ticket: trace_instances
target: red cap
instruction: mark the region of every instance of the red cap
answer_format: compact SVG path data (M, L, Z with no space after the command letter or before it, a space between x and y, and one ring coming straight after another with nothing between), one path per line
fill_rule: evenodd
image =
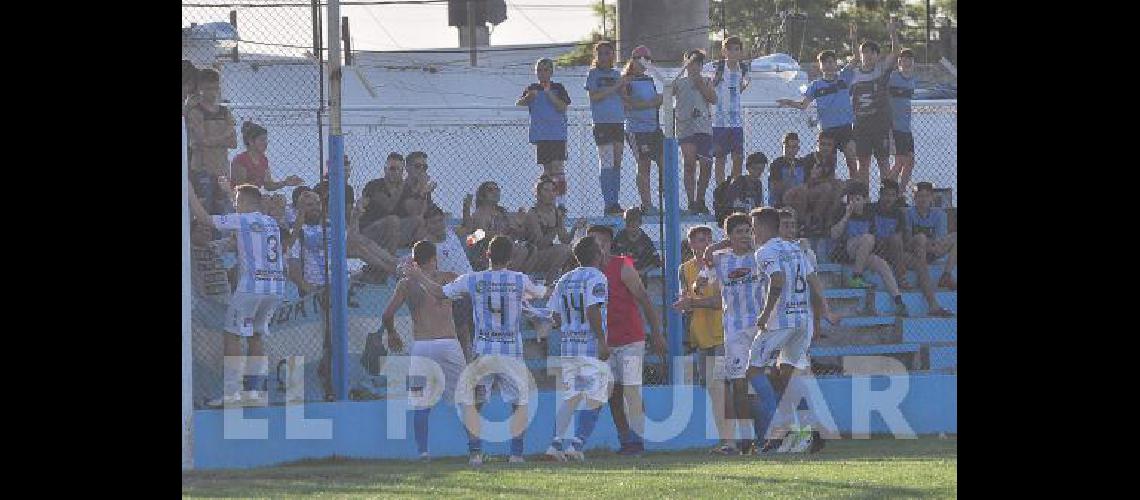
M643 45L639 45L631 52L631 57L646 57L652 59L652 55L650 49Z

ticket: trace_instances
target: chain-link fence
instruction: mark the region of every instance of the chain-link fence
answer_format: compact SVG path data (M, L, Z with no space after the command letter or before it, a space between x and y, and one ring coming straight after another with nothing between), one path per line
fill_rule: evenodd
M241 127L248 120L267 130L268 187L276 187L271 208L292 228L304 196L297 185L319 190L326 160L327 117L323 113L321 50L320 10L302 6L238 9L234 44L218 42L229 35L214 23L230 23L232 8L183 6L184 57L200 68L213 67L221 70L221 98L233 115L239 145L226 153L231 163L247 151ZM458 225L465 196L474 195L479 184L492 180L502 188L500 203L509 213L536 205L535 184L543 170L528 139L529 117L524 106L359 106L344 106L345 151L350 163L348 198L361 199L368 182L384 177L388 153L426 152L429 178L435 185L430 200L450 215L449 228ZM844 357L891 356L912 370L954 371L956 362L956 319L930 315L936 307L924 300L923 290L904 286L918 283L913 266L892 286L872 269L853 287L855 262L843 258L831 238L813 238L811 245L819 257L830 305L843 318L838 325L824 324L813 361L816 374L843 374ZM320 225L328 208L321 203L314 234L287 265L302 268L319 259L315 275L291 269L285 300L276 310L265 345L270 362L270 390L273 403L284 398L293 356L304 356L304 400L320 400L329 396L331 370L320 362L329 356L326 288L328 269L322 249L327 248L327 230ZM362 363L363 353L383 354L380 317L397 281L386 270L392 259L406 257L408 244L401 242L394 250L371 234L349 242L349 378L354 400L384 397L387 391L372 355ZM195 244L193 331L195 403L220 396L222 376L222 320L236 276L234 248L227 238L202 237ZM949 231L956 230L956 101L913 101L913 123L916 163L911 182L930 181L939 189L940 204L950 212ZM584 92L568 85L576 104L568 108L566 224L580 217L621 227L619 217L603 217L604 205L591 119ZM752 102L745 105L744 154L760 151L775 160L787 131L800 134L802 155L816 150L816 114ZM623 207L639 205L634 154L627 146L622 157L618 199ZM673 279L677 271L657 268L642 273L659 315L675 300L664 296L664 278ZM553 350L527 325L526 355L541 360ZM937 283L934 300L945 309L956 310L956 294L951 283ZM641 227L660 253L662 234L659 217L645 217ZM657 359L646 363L646 384L667 383L667 372ZM928 273L939 282L949 247L931 253ZM413 325L406 307L395 318L405 345L410 345ZM687 215L681 221L681 234L696 224L716 225L711 216ZM550 385L544 362L531 362L532 372L543 388ZM654 205L660 206L658 167L650 173ZM845 160L841 154L835 172L840 181L847 179ZM257 31L268 22L287 23L293 28ZM871 168L870 186L880 185L878 168ZM894 294L898 294L908 311L901 315ZM903 193L908 204L915 205L911 193ZM704 199L714 200L712 184ZM724 236L720 228L713 228L716 239ZM764 192L770 192L765 173Z

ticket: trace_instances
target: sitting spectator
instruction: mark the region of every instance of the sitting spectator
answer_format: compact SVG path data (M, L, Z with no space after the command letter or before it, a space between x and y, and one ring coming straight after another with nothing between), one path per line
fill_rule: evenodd
M484 236L476 241L469 242L467 253L472 267L477 271L486 269L487 264L486 253L487 245L494 236L503 235L515 242L509 269L516 270L523 269L528 256L531 251L526 243L518 241L526 236L522 229L525 225L518 214L512 214L499 204L501 193L500 187L494 181L485 181L478 187L474 198L475 210L471 211L472 196L468 194L463 201L463 220L458 233L470 235L482 229Z
M346 154L344 158L345 199L346 215L350 212L355 203L354 191L349 182L352 171L351 162ZM329 198L329 191L328 175L327 170L318 183L311 188L315 191L326 204ZM326 163L331 167L331 160Z
M234 212L229 193L222 189L222 181L228 174L228 150L236 147L235 119L229 109L219 103L220 95L220 74L212 68L198 71L197 94L187 99L184 110L190 147L190 180L204 207L213 215Z
M783 155L772 161L769 176L769 192L768 205L778 208L787 205L794 206L800 214L805 211L802 206L804 200L799 198L801 191L792 192L792 199L785 199L785 194L797 187L805 184L809 176L809 166L806 160L797 156L800 146L798 134L790 132L784 136L782 148Z
M829 218L839 210L844 183L835 177L837 156L833 138L820 132L818 141L819 149L807 157L809 168L809 179L806 185L806 205L807 211L803 216L805 228L803 233L809 237L824 237L835 222Z
M366 262L361 278L363 282L380 284L385 283L389 274L394 273L399 263L394 254L386 250L376 242L360 233L359 220L370 203L369 198L362 198L355 206L346 225L346 255L350 258L359 258Z
M719 224L723 226L723 220L730 214L736 212L747 212L753 208L763 206L763 186L762 175L769 162L763 152L754 152L748 156L746 164L748 169L748 175L742 176L731 176L714 190L714 212Z
M408 249L417 239L417 234L424 224L423 214L431 201L431 194L436 186L427 173L427 154L417 151L409 154L407 158L407 175L392 212L370 225L366 234L389 252L394 253L401 249Z
M956 290L956 284L951 274L956 265L957 254L956 233L947 233L947 214L941 209L933 207L933 185L929 182L918 182L915 187L914 194L915 206L908 209L906 221L913 238L908 243L909 251L913 253L920 268L916 268L916 272L921 276L929 272L925 265L946 254L947 260L937 286Z
M642 216L639 207L633 207L626 210L624 216L625 227L617 233L612 243L613 253L621 255L627 255L633 258L635 268L644 283L647 274L652 268L662 267L662 261L653 242L642 229Z
M321 209L321 198L315 192L308 190L301 193L297 198L295 209L297 215L288 237L283 236L283 240L288 243L289 255L287 262L287 271L289 279L295 283L301 295L313 292L327 284L327 249L331 246L328 224L324 224Z
M250 121L245 121L242 126L242 136L246 151L240 153L232 160L230 170L231 184L249 184L257 186L269 191L275 191L287 186L300 186L304 183L301 178L295 175L289 175L284 180L279 182L272 179L266 152L268 144L267 129Z
M366 209L360 219L360 228L363 233L370 234L375 230L369 228L384 218L395 213L397 204L403 191L404 184L405 162L403 155L396 152L390 152L387 157L386 166L383 177L371 180L365 185L361 197L369 199Z
M838 257L854 262L854 270L847 282L849 288L868 288L863 276L863 271L868 267L880 275L888 291L894 298L897 316L907 316L907 311L892 271L886 261L872 253L876 239L872 231L872 215L867 205L868 193L867 186L860 181L850 182L845 190L846 202L842 207L843 214L831 229L831 237L837 241Z
M890 179L884 179L880 189L879 200L871 204L869 208L872 218L872 229L875 239L873 254L880 256L890 264L895 274L896 281L902 282L906 275L902 269L904 256L903 247L905 224L905 210L898 205L898 183Z
M291 204L285 208L285 219L287 227L292 227L296 220L297 216L297 212L299 205L299 199L302 194L306 192L312 192L312 189L307 186L302 185L293 189L291 193Z
M563 267L571 257L571 243L578 230L585 231L587 226L585 219L579 219L572 230L568 232L565 227L563 211L557 208L555 204L556 197L555 190L557 183L553 178L543 175L536 185L536 205L530 209L524 222L526 235L525 240L533 244L535 250L524 266L526 273L543 273L547 283L553 283L561 275ZM556 237L560 243L555 243Z

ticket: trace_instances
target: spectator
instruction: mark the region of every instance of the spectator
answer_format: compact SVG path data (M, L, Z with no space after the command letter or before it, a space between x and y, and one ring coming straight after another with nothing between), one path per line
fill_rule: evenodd
M880 256L889 263L894 272L896 280L901 283L905 277L905 273L902 269L904 256L903 247L906 214L903 208L898 205L899 196L897 183L889 179L884 179L880 188L879 200L871 204L869 208L872 218L872 229L875 239L873 254Z
M705 60L705 52L699 49L693 49L686 54L684 67L673 84L676 100L675 111L677 136L680 137L680 145L684 162L684 183L689 214L708 214L709 210L705 204L705 196L710 182L711 172L712 123L710 105L717 103L717 97L710 84L709 79L701 75L701 69ZM698 160L700 164L700 173L698 177L695 173Z
M715 157L715 174L719 185L726 177L724 171L727 155L731 154L733 159L732 176L740 176L742 171L744 143L743 128L743 116L741 104L741 95L749 87L748 63L742 60L743 54L743 44L738 36L729 36L722 43L723 59L717 61L714 77L711 83L717 95L717 102L713 117L712 139Z
M651 202L650 173L651 162L656 162L660 170L663 156L663 134L660 125L658 109L663 101L663 97L657 90L653 78L646 74L646 69L652 60L650 50L644 46L639 46L633 50L631 60L627 63L624 74L629 80L623 98L626 107L627 139L634 151L638 163L637 185L640 197L642 213L646 215L659 215L658 211Z
M872 215L867 205L868 193L866 185L858 181L852 181L845 190L846 202L838 221L831 229L831 237L838 241L839 257L854 261L854 270L847 282L848 288L868 288L862 273L868 267L880 275L889 293L893 296L896 306L896 316L907 316L907 310L892 271L886 261L872 253L876 239L872 231Z
M295 175L289 175L283 181L279 182L272 179L268 158L266 154L268 144L267 129L250 121L245 121L242 126L242 136L246 151L240 153L232 160L230 170L231 183L238 184L251 184L269 191L275 191L287 186L297 187L303 184L302 179Z
M837 157L837 151L843 151L849 171L849 179L864 178L859 171L852 134L852 125L853 117L852 104L848 82L838 76L836 53L830 50L826 50L819 53L817 58L822 77L811 82L805 91L803 99L799 102L789 99L776 99L780 105L805 110L812 101L816 101L816 109L821 130L820 135L828 138L828 142L833 149L827 152L833 157ZM820 152L826 151L821 147Z
M475 212L470 211L472 199L470 194L465 197L463 204L463 220L460 233L471 235L481 228L484 232L484 237L469 244L467 253L470 263L476 271L487 269L486 253L487 245L494 236L503 235L514 241L511 259L508 268L514 270L523 269L530 253L534 250L524 242L516 241L527 236L519 229L526 225L518 220L518 215L508 213L506 209L499 205L501 190L497 183L488 180L478 186L474 200Z
M535 70L539 82L530 84L516 103L519 106L527 106L530 114L529 141L536 145L537 163L543 166L543 175L548 176L554 180L557 205L565 212L564 199L566 191L565 165L566 157L567 122L566 110L571 101L567 91L562 84L550 81L554 70L554 62L546 57L536 61Z
M709 282L708 278L698 276L704 264L699 257L693 257L683 263L678 273L682 298L689 301L682 301L682 305L687 305L686 322L689 342L694 350L694 382L703 384L708 390L716 426L721 442L714 452L726 455L735 454L736 448L733 439L734 426L728 424L726 414L735 415L731 400L726 401L725 396L728 383L724 371L724 336L722 320L723 315L719 300L706 305L697 302L701 299L720 296L719 282ZM711 228L707 226L693 226L688 232L687 242L694 256L703 256L713 236Z
M349 182L352 171L351 162L346 154L344 160L345 197L346 214L350 212L355 203L354 191ZM326 169L326 172L320 181L311 188L325 201L326 206L329 199L329 191L328 174ZM331 159L326 164L331 167Z
M805 232L808 237L823 237L835 221L829 218L839 209L840 202L843 192L843 182L835 177L837 156L832 137L820 132L818 138L819 150L813 153L807 157L809 168L809 179L806 185L806 206L808 211L804 214Z
M783 139L783 154L772 162L769 177L769 205L775 207L782 207L786 205L791 205L796 208L798 212L804 212L802 205L806 201L806 197L802 190L792 193L791 199L785 199L785 194L797 187L803 185L809 177L809 166L806 160L797 156L800 148L800 142L797 132L788 132Z
M431 194L437 186L430 178L427 172L428 166L426 153L415 151L407 156L407 177L395 205L394 213L387 215L377 223L372 224L367 235L391 253L395 253L400 249L410 248L411 244L417 241L417 232L423 227L423 214L431 202Z
M763 152L754 152L747 158L748 176L733 176L714 190L714 204L717 221L721 226L729 214L736 212L747 212L753 208L763 206L763 186L762 175L769 161Z
M230 239L212 241L213 233L209 224L202 221L196 220L191 223L191 252L194 263L192 275L192 283L195 290L200 295L212 298L221 303L228 303L231 292L230 280L221 256L225 252L224 248Z
M901 193L905 190L910 180L914 164L914 141L911 126L911 100L918 80L913 72L915 58L912 49L904 49L899 52L897 70L891 72L888 81L888 89L892 114L892 136L895 152L895 164L890 174L890 178L898 180Z
M287 269L289 277L297 286L301 296L314 292L328 283L326 267L328 252L331 242L328 233L328 224L323 223L320 196L310 190L304 191L297 197L296 206L297 215L289 238L283 238L288 242L289 254Z
M933 185L929 182L918 182L914 192L915 206L910 208L907 213L907 223L913 236L908 246L911 252L915 255L918 266L915 271L920 275L927 272L925 265L946 254L947 260L937 286L956 290L956 283L951 274L956 265L957 255L956 233L947 233L947 215L942 209L933 207Z
M182 62L182 97L183 117L185 115L187 100L190 96L196 94L196 81L198 77L198 69L189 61L184 59Z
M296 220L297 216L297 212L301 195L306 192L312 192L312 189L307 186L302 185L294 188L291 193L291 204L286 207L285 214L286 227L292 227Z
M369 227L386 217L395 213L397 204L403 191L404 184L405 164L404 156L396 152L389 152L386 161L386 166L383 177L371 180L365 186L362 193L362 197L370 199L367 208L360 218L360 226L363 233L370 233Z
M190 144L190 180L204 205L211 215L234 212L229 196L221 186L228 173L228 150L236 147L235 121L229 109L219 103L221 86L219 73L211 68L198 71L197 94L188 99L184 110ZM224 185L231 185L227 178Z
M589 95L594 139L597 147L599 159L599 180L605 205L605 215L621 214L622 209L619 203L619 196L621 181L621 168L623 148L625 111L623 106L621 92L632 78L622 75L614 68L615 60L615 51L613 43L608 41L600 41L594 45L595 56L592 68L588 71L585 87Z
M571 257L571 246L575 233L586 230L586 221L580 218L571 231L567 232L563 220L565 213L554 206L556 181L543 175L535 186L536 202L527 215L525 222L526 240L534 245L535 251L525 267L525 273L543 273L547 283L554 283L560 275L563 267ZM558 244L554 243L555 237L559 240Z
M880 178L890 178L889 151L889 133L891 125L891 110L887 90L889 74L896 63L897 28L893 19L888 25L891 42L891 52L881 58L879 45L873 41L866 41L859 45L860 64L847 64L840 72L840 78L847 82L852 99L852 107L854 116L853 133L855 139L859 173L863 182L869 181L871 159L873 155L879 167ZM851 34L851 47L857 46L857 28L852 23Z
M350 258L359 258L365 261L366 265L360 281L371 283L381 284L386 282L388 274L394 273L399 263L394 254L388 251L375 241L363 235L359 228L359 221L370 202L368 198L362 198L355 206L346 225L346 255Z
M633 260L633 265L643 282L646 280L646 275L651 269L662 267L662 261L653 242L642 229L642 217L640 211L636 206L626 210L624 216L625 227L617 233L612 243L615 254L630 256Z

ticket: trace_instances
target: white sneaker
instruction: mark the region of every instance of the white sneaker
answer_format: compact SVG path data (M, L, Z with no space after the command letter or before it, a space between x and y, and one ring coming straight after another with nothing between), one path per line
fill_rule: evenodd
M543 455L552 461L563 462L567 460L567 459L563 452L555 448L552 443Z
M511 463L525 463L525 460L523 456L516 456L512 455L511 457L510 455L508 462Z
M261 391L246 391L242 394L242 398L244 406L268 406L269 400L268 393Z
M224 395L223 397L214 399L206 402L206 406L211 408L234 407L243 406L243 399L240 392L228 395Z
M569 449L564 452L564 453L568 460L585 461L585 457L583 452L574 448L573 446L569 446Z

